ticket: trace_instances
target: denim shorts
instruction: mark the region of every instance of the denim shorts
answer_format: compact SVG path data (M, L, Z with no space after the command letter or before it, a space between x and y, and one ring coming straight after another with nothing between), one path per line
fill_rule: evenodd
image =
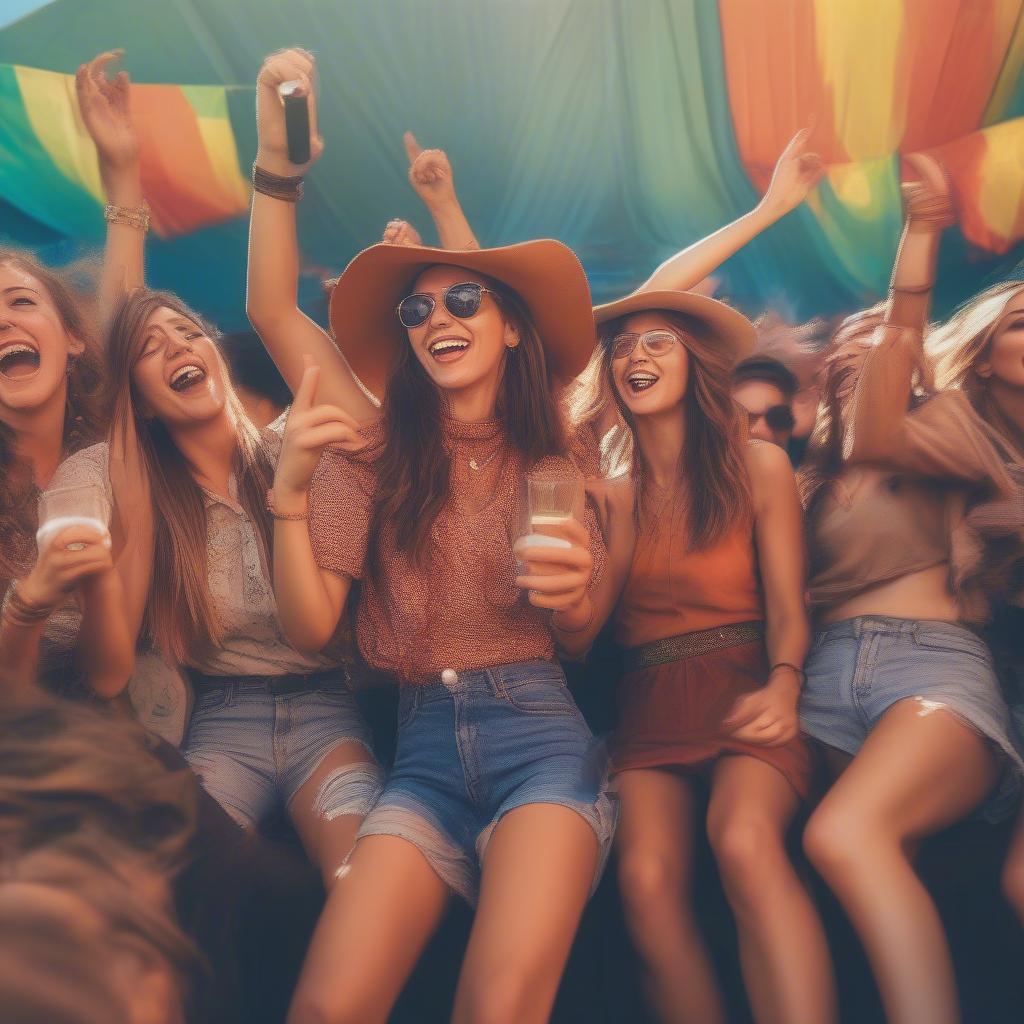
M273 681L259 681L251 677L198 687L197 697L181 751L206 791L243 827L254 829L276 808L286 806L333 749L347 742L356 741L366 748L366 764L344 776L341 772L329 775L316 799L317 812L329 819L345 813L365 815L380 791L380 770L372 753L370 734L360 714L353 692L341 674L336 683L321 684L318 688L280 694L272 692Z
M879 616L863 616L834 623L817 632L805 663L807 679L799 707L802 730L822 743L856 755L873 726L894 703L906 699L918 699L923 715L942 706L990 740L1005 767L1000 787L986 808L986 817L999 818L1010 809L1019 791L1024 765L1011 737L1010 716L997 681L988 647L975 633L955 623Z
M401 686L396 761L381 796L358 835L395 835L415 845L442 879L469 902L475 904L484 852L494 827L508 811L530 804L558 804L576 811L594 830L600 849L598 879L610 846L617 810L607 789L607 751L593 736L566 687L564 673L556 663L538 660L468 671L445 670L441 679L421 685Z

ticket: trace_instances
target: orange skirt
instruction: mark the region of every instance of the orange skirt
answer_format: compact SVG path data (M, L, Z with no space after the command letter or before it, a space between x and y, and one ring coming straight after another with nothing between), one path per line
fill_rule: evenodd
M697 773L705 771L721 756L740 754L754 757L775 767L804 799L810 794L816 760L810 746L801 736L779 747L766 747L734 739L722 728L722 720L728 715L738 697L764 686L769 667L763 641L713 651L707 654L628 672L620 680L617 693L618 719L613 748L613 771L643 768L677 768Z

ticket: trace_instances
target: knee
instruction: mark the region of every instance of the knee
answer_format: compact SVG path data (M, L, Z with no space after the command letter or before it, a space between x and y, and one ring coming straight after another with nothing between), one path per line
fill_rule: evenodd
M532 1018L531 1005L534 1000L533 989L526 978L509 971L497 976L491 975L485 984L471 986L459 1003L459 1011L453 1017L453 1024L464 1022L468 1024L518 1024L523 1020Z
M669 857L658 853L640 850L622 852L618 860L618 878L621 896L627 916L648 921L668 906L677 912L681 903L682 873L680 866Z
M760 888L765 872L770 871L780 856L785 857L784 838L776 824L755 814L736 814L724 820L708 819L708 836L723 883L727 888L746 887Z
M867 826L852 815L822 805L812 815L805 828L802 841L805 855L822 877L829 877L854 871L863 862L862 851L863 840Z
M365 1005L358 1004L358 999L347 998L340 989L314 989L310 986L304 986L300 983L288 1011L287 1024L364 1024L368 1021L383 1018L375 1014Z

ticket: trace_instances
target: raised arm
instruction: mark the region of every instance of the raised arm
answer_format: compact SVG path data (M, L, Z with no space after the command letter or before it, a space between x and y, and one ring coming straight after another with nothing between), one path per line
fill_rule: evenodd
M291 49L271 54L260 69L257 86L258 149L255 166L259 171L251 211L247 295L247 315L294 395L302 377L306 355L322 369L321 397L344 409L362 423L378 417L377 408L358 385L347 364L328 334L298 308L299 251L295 215L302 176L321 153L323 144L317 132L316 107L314 89L315 61L306 51ZM296 166L288 160L284 108L277 89L285 82L299 82L295 95L305 96L309 105L311 162Z
M120 71L112 80L107 78L107 68L122 55L122 51L110 51L79 67L76 77L76 91L82 120L97 149L101 178L106 196L107 237L98 297L98 309L102 325L108 322L121 297L144 283L144 244L149 215L142 192L138 140L130 108L129 79L126 71Z
M767 192L754 209L719 230L678 253L662 264L636 291L642 292L660 290L691 290L753 239L800 204L824 174L821 161L817 154L808 151L808 130L802 130L792 138L778 160Z
M439 149L423 149L410 130L404 134L403 140L409 161L409 182L429 211L437 229L441 248L453 250L465 250L480 249L479 243L467 219L456 194L451 164L445 152Z
M322 649L334 635L351 586L351 579L319 568L310 537L308 495L310 483L325 448L330 444L352 452L363 446L354 419L335 406L315 404L321 373L319 367L307 364L289 414L274 482L272 500L274 523L273 579L280 623L288 640L299 650L313 652Z
M859 372L852 409L848 415L844 443L844 458L851 462L881 462L913 468L923 455L922 440L909 412L914 370L925 365L922 343L936 271L941 232L954 221L952 196L943 170L933 159L918 155L909 160L921 180L904 186L905 222L891 280L884 327L880 328Z

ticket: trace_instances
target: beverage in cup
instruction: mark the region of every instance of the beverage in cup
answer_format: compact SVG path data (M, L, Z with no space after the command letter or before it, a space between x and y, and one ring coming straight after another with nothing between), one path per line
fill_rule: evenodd
M94 484L83 484L54 489L44 492L39 500L38 528L36 536L37 548L41 553L62 532L70 527L90 527L109 543L110 504L104 491ZM86 545L80 541L68 544L68 550L82 550Z
M525 480L524 509L518 538L513 545L517 553L526 547L551 547L568 549L573 545L562 535L564 526L582 511L583 499L582 481L576 477L541 474L529 474Z

